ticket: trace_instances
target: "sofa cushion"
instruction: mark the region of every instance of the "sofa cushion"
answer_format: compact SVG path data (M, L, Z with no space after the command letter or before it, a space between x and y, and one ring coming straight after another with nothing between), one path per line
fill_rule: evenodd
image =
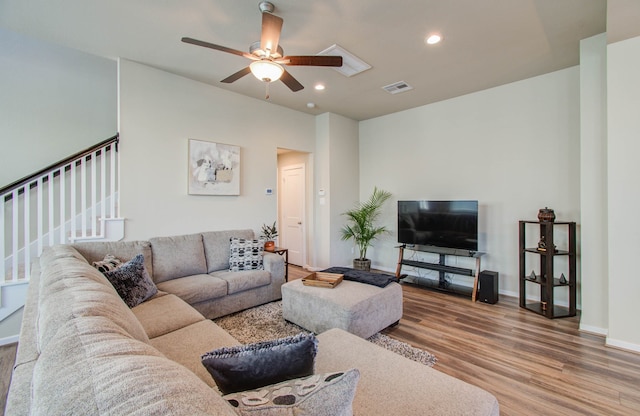
M103 272L103 273L115 288L119 295L130 308L135 306L154 296L157 293L158 289L149 276L144 266L144 258L141 253L131 260L114 270Z
M199 275L189 276L164 282L158 284L158 288L162 290L176 295L191 305L199 302L208 301L226 296L228 293L227 282L219 278L204 274L197 274Z
M282 381L313 374L315 357L317 352L317 340L313 334L300 333L298 335L279 339L238 346L220 348L202 355L202 363L207 369L215 381L220 391L225 394L257 388Z
M465 414L484 415L499 415L499 406L495 397L486 391L429 367L408 359L347 332L336 328L318 335L319 347L316 359L316 372L340 371L346 368L358 368L361 375L353 405L359 415L461 415Z
M220 271L212 273L211 276L221 279L226 282L228 294L232 294L259 287L269 285L271 282L271 275L268 271L262 270L249 270L245 271L232 272L228 271Z
M93 262L102 261L106 254L111 254L120 260L126 262L134 258L137 254L143 254L145 261L145 267L150 276L153 276L153 271L151 245L148 241L102 241L98 242L83 242L70 245L77 250L91 265Z
M349 416L353 414L352 406L360 371L356 369L351 369L345 372L338 372L319 374L287 381L264 387L259 390L245 391L223 396L236 410L239 415L274 416L313 415Z
M159 237L150 239L153 256L153 280L158 283L181 277L199 274L205 274L207 270L206 261L204 254L204 248L201 234L186 235L167 237Z
M89 316L101 316L106 317L122 328L133 337L144 342L149 340L143 327L120 297L104 275L83 260L72 258L61 258L50 262L41 272L39 295L40 302L36 325L38 333L37 337L38 349L42 350L63 324L76 317Z
M209 373L202 364L200 357L207 352L214 348L219 348L240 345L238 341L227 332L210 320L204 320L151 339L150 343L168 358L181 364L196 374L199 378L217 391L217 386Z
M206 319L203 316L181 299L172 294L163 296L155 297L131 309L131 310L145 331L149 338L154 338Z
M263 262L264 240L260 239L256 240L252 240L237 238L230 238L230 245L229 270L233 272L248 270L259 270L264 269Z
M254 234L253 230L247 229L243 230L212 231L202 233L203 242L204 246L207 265L207 273L229 268L230 246L230 238L254 239Z
M81 317L72 319L61 327L60 331L42 353L34 369L31 415L169 415L234 415L228 403L184 367L166 358L151 346L133 339L106 317Z
M71 246L67 245L56 244L52 246L44 247L43 251L39 259L39 263L42 268L46 267L49 263L55 260L65 258L74 258L81 261L85 262L87 261L83 255Z

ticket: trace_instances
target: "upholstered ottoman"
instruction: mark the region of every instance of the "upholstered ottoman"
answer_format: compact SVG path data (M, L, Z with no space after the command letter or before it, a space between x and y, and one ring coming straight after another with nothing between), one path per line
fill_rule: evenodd
M310 286L305 286L301 280L295 280L282 285L282 303L284 319L316 333L320 333L332 328L340 328L363 338L368 338L383 329L398 322L402 316L402 287L397 283L393 282L382 288L367 284L344 280L334 288L326 288Z

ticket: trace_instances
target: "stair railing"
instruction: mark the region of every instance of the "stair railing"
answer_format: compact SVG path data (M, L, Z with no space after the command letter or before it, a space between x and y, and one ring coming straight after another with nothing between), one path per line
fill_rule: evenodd
M0 189L0 257L4 263L0 269L0 282L15 282L28 279L31 271L31 261L42 253L45 246L81 239L96 239L104 235L105 219L118 218L118 151L119 135L110 138Z

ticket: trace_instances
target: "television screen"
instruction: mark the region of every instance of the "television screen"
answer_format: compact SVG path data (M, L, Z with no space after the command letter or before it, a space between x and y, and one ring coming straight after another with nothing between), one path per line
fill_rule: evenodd
M437 201L419 200L421 201L398 201L398 242L405 244L428 246L474 251L478 251L478 201L472 200Z

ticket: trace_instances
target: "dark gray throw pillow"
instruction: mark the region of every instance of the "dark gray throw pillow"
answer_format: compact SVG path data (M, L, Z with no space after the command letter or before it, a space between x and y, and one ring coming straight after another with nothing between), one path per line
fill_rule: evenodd
M117 292L127 305L131 308L143 302L153 296L157 293L157 288L146 270L144 263L144 255L138 254L131 260L115 270L109 271L103 273L115 288Z
M294 336L279 339L240 346L220 348L202 355L202 363L212 376L220 391L225 394L254 389L296 378L308 376L313 374L318 342L314 334L301 333Z

